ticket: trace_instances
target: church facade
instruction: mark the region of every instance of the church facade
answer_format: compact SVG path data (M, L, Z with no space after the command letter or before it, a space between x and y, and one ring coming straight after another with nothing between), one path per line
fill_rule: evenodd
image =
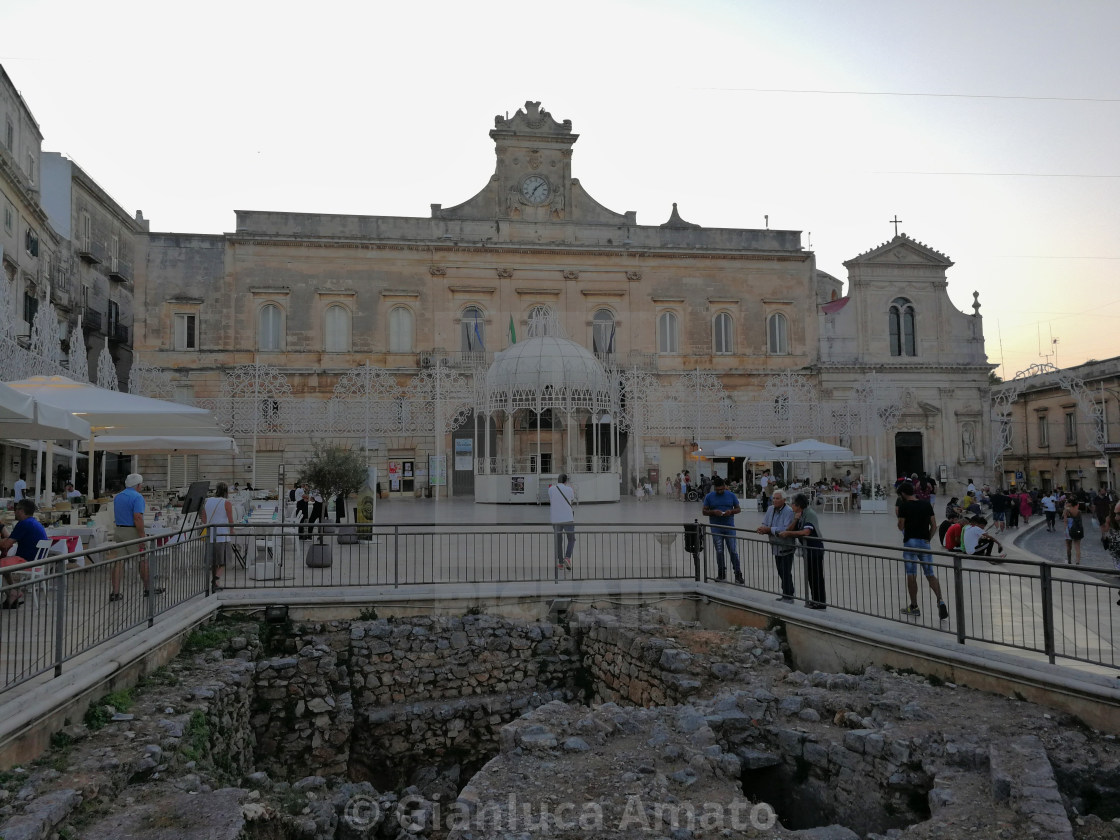
M447 384L468 392L500 350L525 337L533 318L545 312L620 381L620 412L626 413L627 382L643 381L662 419L618 437L623 480L711 470L690 460L696 440L721 437L783 441L812 435L850 446L886 479L898 471L926 471L953 483L983 472L989 446L987 362L978 302L971 313L958 312L947 295L948 257L902 234L847 262L848 285L819 270L799 231L707 228L685 221L674 205L664 224L640 225L634 213L608 210L573 176L573 128L530 101L512 117L494 118L495 169L476 196L452 208L433 203L430 218L237 211L235 231L220 235L148 233L137 258L135 348L165 396L215 407L242 447L239 458L145 459L143 473L154 481L228 477L274 487L280 464L292 475L319 439L339 439L364 448L398 493L415 493L428 479L429 455L446 452L449 491L470 495L487 430L459 409L458 428L402 419ZM339 424L338 401L373 387L380 409ZM528 433L522 453L538 471L557 463ZM758 405L783 404L790 422L778 424ZM716 469L741 474L745 465L723 464ZM539 416L526 433L548 421Z

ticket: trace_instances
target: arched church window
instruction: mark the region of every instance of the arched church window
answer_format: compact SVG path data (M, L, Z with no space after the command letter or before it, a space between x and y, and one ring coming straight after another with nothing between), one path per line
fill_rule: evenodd
M269 303L261 307L259 311L258 334L258 346L261 351L283 351L283 313L279 306Z
M678 320L676 314L672 312L662 312L658 319L658 353L674 354L679 352Z
M733 323L730 313L722 312L716 315L713 321L713 345L715 354L730 354L734 352L734 342Z
M888 316L889 328L890 352L892 356L916 356L915 319L915 310L911 301L901 297L893 300L890 307Z
M613 313L605 309L598 309L593 316L593 352L600 354L609 354L615 352L615 322Z
M345 306L338 304L332 304L325 309L324 316L324 351L330 353L338 353L349 352L351 348L351 319L349 310Z
M411 353L413 346L413 326L414 322L412 310L404 306L396 306L389 313L389 353Z
M774 355L784 355L789 353L788 318L782 313L775 313L769 316L767 324L768 346L768 353Z

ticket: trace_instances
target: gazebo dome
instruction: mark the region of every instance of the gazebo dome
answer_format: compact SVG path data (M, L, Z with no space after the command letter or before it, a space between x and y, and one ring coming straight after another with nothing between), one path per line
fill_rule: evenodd
M532 408L539 411L548 408L581 408L610 410L610 384L604 368L591 352L573 341L553 335L542 335L516 344L497 354L486 375L486 388L492 408Z

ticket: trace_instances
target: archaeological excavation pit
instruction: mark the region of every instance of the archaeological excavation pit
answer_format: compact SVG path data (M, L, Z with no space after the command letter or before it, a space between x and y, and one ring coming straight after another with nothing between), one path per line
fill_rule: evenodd
M178 795L209 796L239 828L229 840L285 840L289 838L446 837L458 840L496 835L470 822L490 818L497 826L569 836L643 837L662 827L680 837L721 836L704 828L730 828L751 803L767 802L772 822L743 825L739 837L770 837L774 821L789 833L828 828L830 838L905 837L928 821L971 822L970 837L998 836L999 827L1045 824L1052 837L1072 836L1067 806L1107 819L1116 755L1096 757L1097 781L1076 772L1075 751L1053 751L1053 744L1077 744L1079 727L1020 702L1040 723L1035 732L1020 731L1003 706L1014 701L874 669L862 674L804 674L791 669L781 633L748 628L714 631L637 609L618 613L583 612L562 624L478 615L319 622L273 625L223 620L206 631L218 651L188 653L171 665L175 682L151 684L136 696L139 709L92 735L74 731L73 767L35 779L36 795L7 806L7 820L44 819L34 806L106 758L80 760L102 736L118 739L117 772L96 797L77 803L65 819L81 823L83 838L143 833L173 818ZM1021 776L1048 797L1040 807L1022 794ZM965 696L983 727L953 716Z

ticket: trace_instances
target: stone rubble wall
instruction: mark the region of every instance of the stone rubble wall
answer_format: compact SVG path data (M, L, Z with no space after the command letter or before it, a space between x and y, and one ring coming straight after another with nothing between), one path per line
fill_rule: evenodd
M130 710L113 712L110 722L99 730L91 730L83 723L70 724L61 733L74 755L67 769L32 768L18 794L9 802L7 790L0 797L0 836L6 840L42 840L62 836L58 831L81 810L88 814L113 806L132 786L171 781L178 789L190 794L210 792L220 785L208 767L235 779L253 771L254 744L250 718L252 705L255 641L251 636L231 639L231 659L216 651L195 658L194 673L200 677L187 688L157 686L146 690ZM86 748L86 744L103 744L97 748Z
M345 775L348 766L349 744L354 722L349 666L349 621L304 624L298 627L288 646L295 649L295 654L263 658L256 663L254 708L251 725L257 744L256 767L278 780L310 775Z
M576 699L581 658L575 639L548 622L525 622L480 615L308 624L295 628L294 654L260 660L255 677L257 699L251 724L258 744L257 766L277 779L310 775L345 775L353 766L378 767L443 762L447 756L496 752L498 729L527 710L551 701Z
M713 661L688 651L679 641L663 636L665 628L660 626L640 627L622 625L612 614L581 615L577 633L584 664L591 678L594 704L609 702L645 706L675 705L687 702L708 681L729 679L739 673L739 665L724 660ZM781 661L780 644L774 635L765 632L745 630L741 638L746 644L741 656L758 661Z

